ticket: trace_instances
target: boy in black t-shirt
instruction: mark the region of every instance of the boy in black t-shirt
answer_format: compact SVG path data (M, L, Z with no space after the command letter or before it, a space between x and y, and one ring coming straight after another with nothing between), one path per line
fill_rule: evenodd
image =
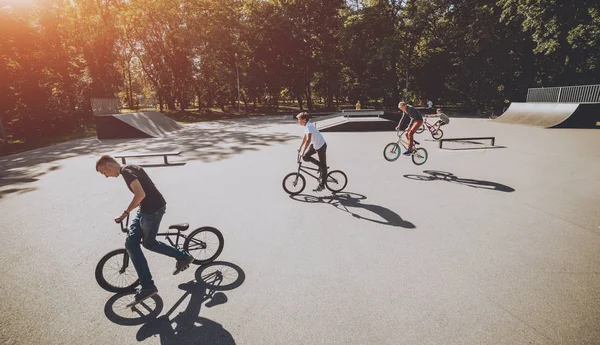
M156 240L160 223L166 209L166 201L142 167L131 165L121 166L112 156L104 155L96 162L96 170L106 177L114 177L123 176L127 186L134 195L132 200L125 210L119 217L115 218L115 222L119 223L129 215L136 207L140 207L130 226L125 246L140 280L141 288L136 294L135 299L129 306L156 295L158 291L154 283L145 257L140 247L140 243L149 250L178 259L173 274L177 274L186 269L194 259L190 254L185 251L178 249Z
M402 154L407 155L411 155L413 150L414 144L414 135L419 127L423 124L423 118L419 111L411 105L410 105L402 101L398 103L398 108L408 115L411 120L405 132L408 140L408 146L407 150ZM403 117L402 117L396 128L397 131L400 130L401 124Z

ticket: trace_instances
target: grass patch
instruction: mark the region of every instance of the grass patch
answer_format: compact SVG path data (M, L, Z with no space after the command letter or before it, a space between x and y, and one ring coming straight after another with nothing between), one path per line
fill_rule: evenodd
M227 109L224 111L219 108L212 108L208 109L194 110L190 109L185 111L168 111L163 114L181 123L191 123L213 121L227 119L244 118L252 116L264 116L268 112L262 111L257 111L241 112L239 115L237 111ZM286 114L292 114L295 110L285 110L281 109L277 112L269 112L269 115Z
M0 139L0 156L5 156L13 154L36 149L76 139L95 136L96 132L95 128L88 128L84 131L74 132L70 134L53 137L41 138L37 140L26 141L18 140L13 141L9 140L8 144L3 144Z
M196 109L187 109L184 111L167 111L163 114L179 122L186 123L190 123L221 120L224 119L230 119L252 117L256 116L291 115L295 115L301 111L298 106L290 105L292 106L281 105L277 108L273 107L258 107L254 108L250 107L246 112L242 106L242 111L238 113L237 108L229 107L224 110L220 108L211 108L198 110ZM315 107L311 112L320 112L326 110L323 108L319 108Z

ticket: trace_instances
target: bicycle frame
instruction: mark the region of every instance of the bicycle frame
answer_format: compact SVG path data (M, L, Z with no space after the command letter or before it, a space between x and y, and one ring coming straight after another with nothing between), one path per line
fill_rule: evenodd
M179 246L180 238L182 238L182 245L184 241L188 237L179 230L176 231L178 232L167 232L157 233L156 236L158 237L160 236L166 238L166 239L170 244L172 246L179 249L181 248ZM123 220L119 223L121 227L121 231L125 233L128 233L129 229L128 224L129 226L129 215L128 215L125 221L125 225L123 225ZM175 242L171 239L170 235L176 236Z
M182 232L178 230L177 233L172 232L162 233L157 233L156 237L161 236L166 238L166 239L170 244L172 246L176 248L180 249L179 245L179 241L180 237L183 238L181 242L182 242L182 245L187 236L183 234L180 233ZM176 236L176 239L174 244L170 237L170 235L172 235Z
M405 139L406 138L405 134L406 130L402 131L397 131L397 133L398 139L397 144L407 150L408 146L408 140L406 139L403 140L403 135ZM415 141L415 147L417 143Z
M424 126L431 132L437 131L435 124L431 124L427 121L427 117L425 117L423 123Z
M402 130L404 131L397 131L397 133L398 139L397 144L402 147L406 150L408 149L408 141L406 138L405 134L406 130ZM414 148L416 149L421 144L413 138ZM405 139L402 138L404 137Z
M310 171L313 171L318 172L319 170L319 168L314 168L306 166L304 167L303 168L302 163L300 155L298 155L298 159L297 160L298 164L298 168L297 172L300 173L301 171L317 180L321 179L320 178L320 176L314 176L318 174L313 175Z
M403 135L406 139L405 133L408 128L408 125L404 130L400 131L400 129L397 130L398 139L397 144L402 147L406 150L408 149L408 139L402 140ZM419 141L418 143L413 137L414 148L415 148L419 145ZM400 128L400 124L402 124L404 118L404 114L403 114L399 122L399 124L398 129L399 127Z

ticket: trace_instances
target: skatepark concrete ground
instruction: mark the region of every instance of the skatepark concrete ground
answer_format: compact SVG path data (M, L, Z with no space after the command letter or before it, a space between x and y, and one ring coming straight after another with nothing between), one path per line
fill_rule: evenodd
M600 340L600 212L600 149L600 132L593 130L551 130L472 119L455 119L444 128L445 138L469 136L495 136L497 148L486 148L473 143L450 143L444 150L426 133L415 136L429 152L429 160L420 168L403 156L393 163L383 160L383 146L396 138L393 132L357 133L327 133L329 166L346 172L349 181L344 193L312 192L317 183L310 178L303 194L290 198L281 188L282 177L296 169L296 153L303 129L291 119L265 117L188 125L164 138L100 141L88 138L0 158L0 211L2 222L0 285L1 344L319 344L598 344ZM183 150L183 155L172 159L186 165L146 169L169 203L161 226L188 221L192 228L210 224L223 231L226 245L215 266L193 267L173 277L174 260L146 252L160 295L135 311L123 308L125 297L102 290L95 281L94 270L99 259L110 250L123 247L125 237L113 221L132 198L122 179L106 179L94 170L94 162L102 153ZM224 271L225 280L219 287L201 282L210 270ZM132 164L162 162L162 157L127 161Z

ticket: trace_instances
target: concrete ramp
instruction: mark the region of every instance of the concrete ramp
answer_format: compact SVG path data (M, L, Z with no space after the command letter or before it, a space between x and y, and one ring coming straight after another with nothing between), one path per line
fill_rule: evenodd
M364 131L368 132L381 131L394 131L397 123L383 118L375 117L352 117L338 116L336 117L316 122L317 129L322 132L360 132Z
M96 116L96 123L97 135L99 139L143 138L156 137L164 136L169 132L181 129L182 127L179 123L157 112L141 112L139 113L117 114L100 116Z
M348 118L344 116L339 113L335 114L320 118L315 122L316 127L321 131L338 125L344 123L348 121Z
M507 111L494 121L498 122L512 124L518 124L542 127L545 128L600 128L600 103L580 104L582 103L540 103L531 102L527 103L511 103Z
M351 109L344 109L341 114L348 117L378 117L383 116L385 112L382 110L368 109L359 110Z

